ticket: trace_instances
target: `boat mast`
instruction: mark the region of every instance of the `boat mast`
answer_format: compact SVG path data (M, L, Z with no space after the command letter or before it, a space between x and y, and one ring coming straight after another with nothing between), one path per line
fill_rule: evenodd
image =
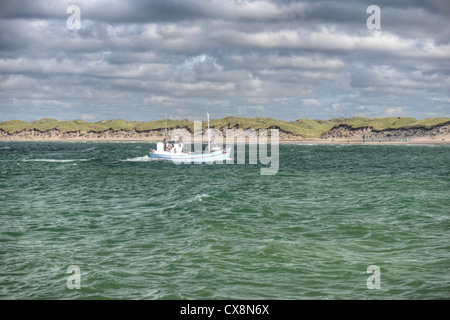
M167 116L166 114L165 127L165 131L164 144L166 144L167 140L168 133L167 132Z
M211 152L211 145L210 130L210 121L209 114L207 111L208 125L208 152Z

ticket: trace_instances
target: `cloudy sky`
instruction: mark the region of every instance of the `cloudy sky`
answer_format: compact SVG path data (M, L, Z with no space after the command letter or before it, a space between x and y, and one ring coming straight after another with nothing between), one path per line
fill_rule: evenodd
M269 117L291 121L301 118L320 119L356 116L374 117L397 116L411 116L419 119L438 116L450 116L450 0L314 1L262 0L68 0L0 0L0 121L15 119L31 121L46 117L64 120L79 119L90 121L117 119L149 121L164 118L200 120L208 110L214 119L228 116ZM366 12L369 5L377 5L381 10L381 29L370 30L366 23L371 14ZM71 4L80 7L80 29L75 29L67 9Z

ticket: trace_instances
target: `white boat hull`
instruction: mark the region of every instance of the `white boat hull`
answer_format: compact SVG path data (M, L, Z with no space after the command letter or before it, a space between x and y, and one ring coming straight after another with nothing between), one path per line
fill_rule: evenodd
M167 151L163 151L151 150L149 154L150 158L157 160L166 160L178 163L211 163L217 161L221 161L229 159L231 151L231 146L223 149L209 153L200 154L190 153L174 153Z

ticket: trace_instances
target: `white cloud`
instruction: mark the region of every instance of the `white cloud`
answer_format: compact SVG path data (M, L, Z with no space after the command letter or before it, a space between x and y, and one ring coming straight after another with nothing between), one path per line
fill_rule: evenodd
M322 106L322 102L318 101L320 100L314 99L303 99L302 102L303 100L303 105L309 107L313 107Z
M332 109L336 111L342 110L341 109L340 104L338 103L333 103L331 106Z
M388 116L398 116L403 115L405 111L404 111L402 107L396 107L394 108L387 108L385 111Z
M432 102L436 102L440 103L441 102L446 103L450 103L450 98L447 96L443 96L445 97L432 97L428 99L432 101Z
M446 61L450 59L450 22L443 11L431 2L427 4L413 3L410 8L397 8L396 2L383 8L382 30L367 30L365 23L366 13L356 5L329 0L304 2L265 0L200 1L184 0L77 1L81 9L82 30L68 30L65 23L68 16L65 10L71 1L37 0L30 4L24 0L4 1L0 15L0 100L3 118L14 117L14 109L30 107L26 115L32 118L44 108L50 113L79 117L96 114L128 115L131 119L138 118L152 108L152 117L163 118L166 108L186 108L185 114L196 114L205 106L229 116L241 105L242 115L298 118L304 113L317 118L327 118L327 112L351 116L358 112L374 115L406 114L417 117L425 116L425 112L441 114L449 102L448 91L450 83ZM395 19L401 12L406 14Z
M82 114L80 117L81 120L85 121L89 121L97 118L97 116L93 114Z

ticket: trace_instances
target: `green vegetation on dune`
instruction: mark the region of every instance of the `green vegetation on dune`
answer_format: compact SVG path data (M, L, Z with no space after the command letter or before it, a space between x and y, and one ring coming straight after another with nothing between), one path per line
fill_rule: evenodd
M186 120L182 120L160 119L162 120L158 120L149 122L141 122L136 125L136 130L138 131L153 130L160 130L164 129L167 124L167 129L182 128L186 128L190 130L191 131L193 131L194 124L192 121Z
M346 125L355 128L371 127L375 130L379 131L392 129L409 128L420 128L420 127L429 129L434 126L442 124L450 121L450 118L429 118L421 120L416 119L411 117L398 117L376 118L371 119L360 117L351 117L353 118L342 119L344 118L334 119L330 120L330 121L340 125Z
M301 136L302 135L309 138L313 138L318 137L323 133L329 130L336 125L328 121L318 120L300 119L296 121L296 125L300 128L301 132Z
M120 119L114 119L112 120L100 121L95 123L96 127L99 128L105 128L104 130L112 129L113 130L132 130L140 123L136 121L127 121ZM98 130L96 131L100 131L102 130Z
M0 122L0 129L1 129L7 132L12 133L21 131L25 129L32 129L36 126L32 123L26 122L27 121L15 120L9 120L11 121Z
M421 120L417 121L410 126L412 127L420 127L431 128L438 125L449 122L450 120L450 118L441 117L439 118L428 118Z
M226 117L219 119L213 119L209 122L211 127L217 129L229 128L252 129L256 130L263 129L277 128L284 132L309 138L316 138L336 126L343 125L355 128L371 127L375 130L379 131L391 129L410 128L431 128L438 125L450 122L450 118L430 118L419 120L409 117L399 117L377 118L370 119L361 117L342 118L338 118L327 120L320 120L300 119L293 122L261 117L254 118L232 117ZM133 121L126 121L121 119L105 120L92 123L81 120L62 121L46 118L31 122L15 120L0 122L0 129L9 133L19 132L23 130L33 130L46 131L55 129L61 132L87 132L91 131L100 132L112 129L115 131L121 130L132 131L163 130L167 124L167 129L182 128L186 128L192 132L194 128L194 122L187 120L169 120L163 119L149 122ZM202 125L204 129L207 125L207 122L203 120Z
M275 119L259 117L257 118L228 117L221 119L215 119L211 121L211 126L218 129L225 127L229 128L250 129L257 130L262 129L277 128L283 131L288 132L295 134L302 134L301 129L294 123Z

